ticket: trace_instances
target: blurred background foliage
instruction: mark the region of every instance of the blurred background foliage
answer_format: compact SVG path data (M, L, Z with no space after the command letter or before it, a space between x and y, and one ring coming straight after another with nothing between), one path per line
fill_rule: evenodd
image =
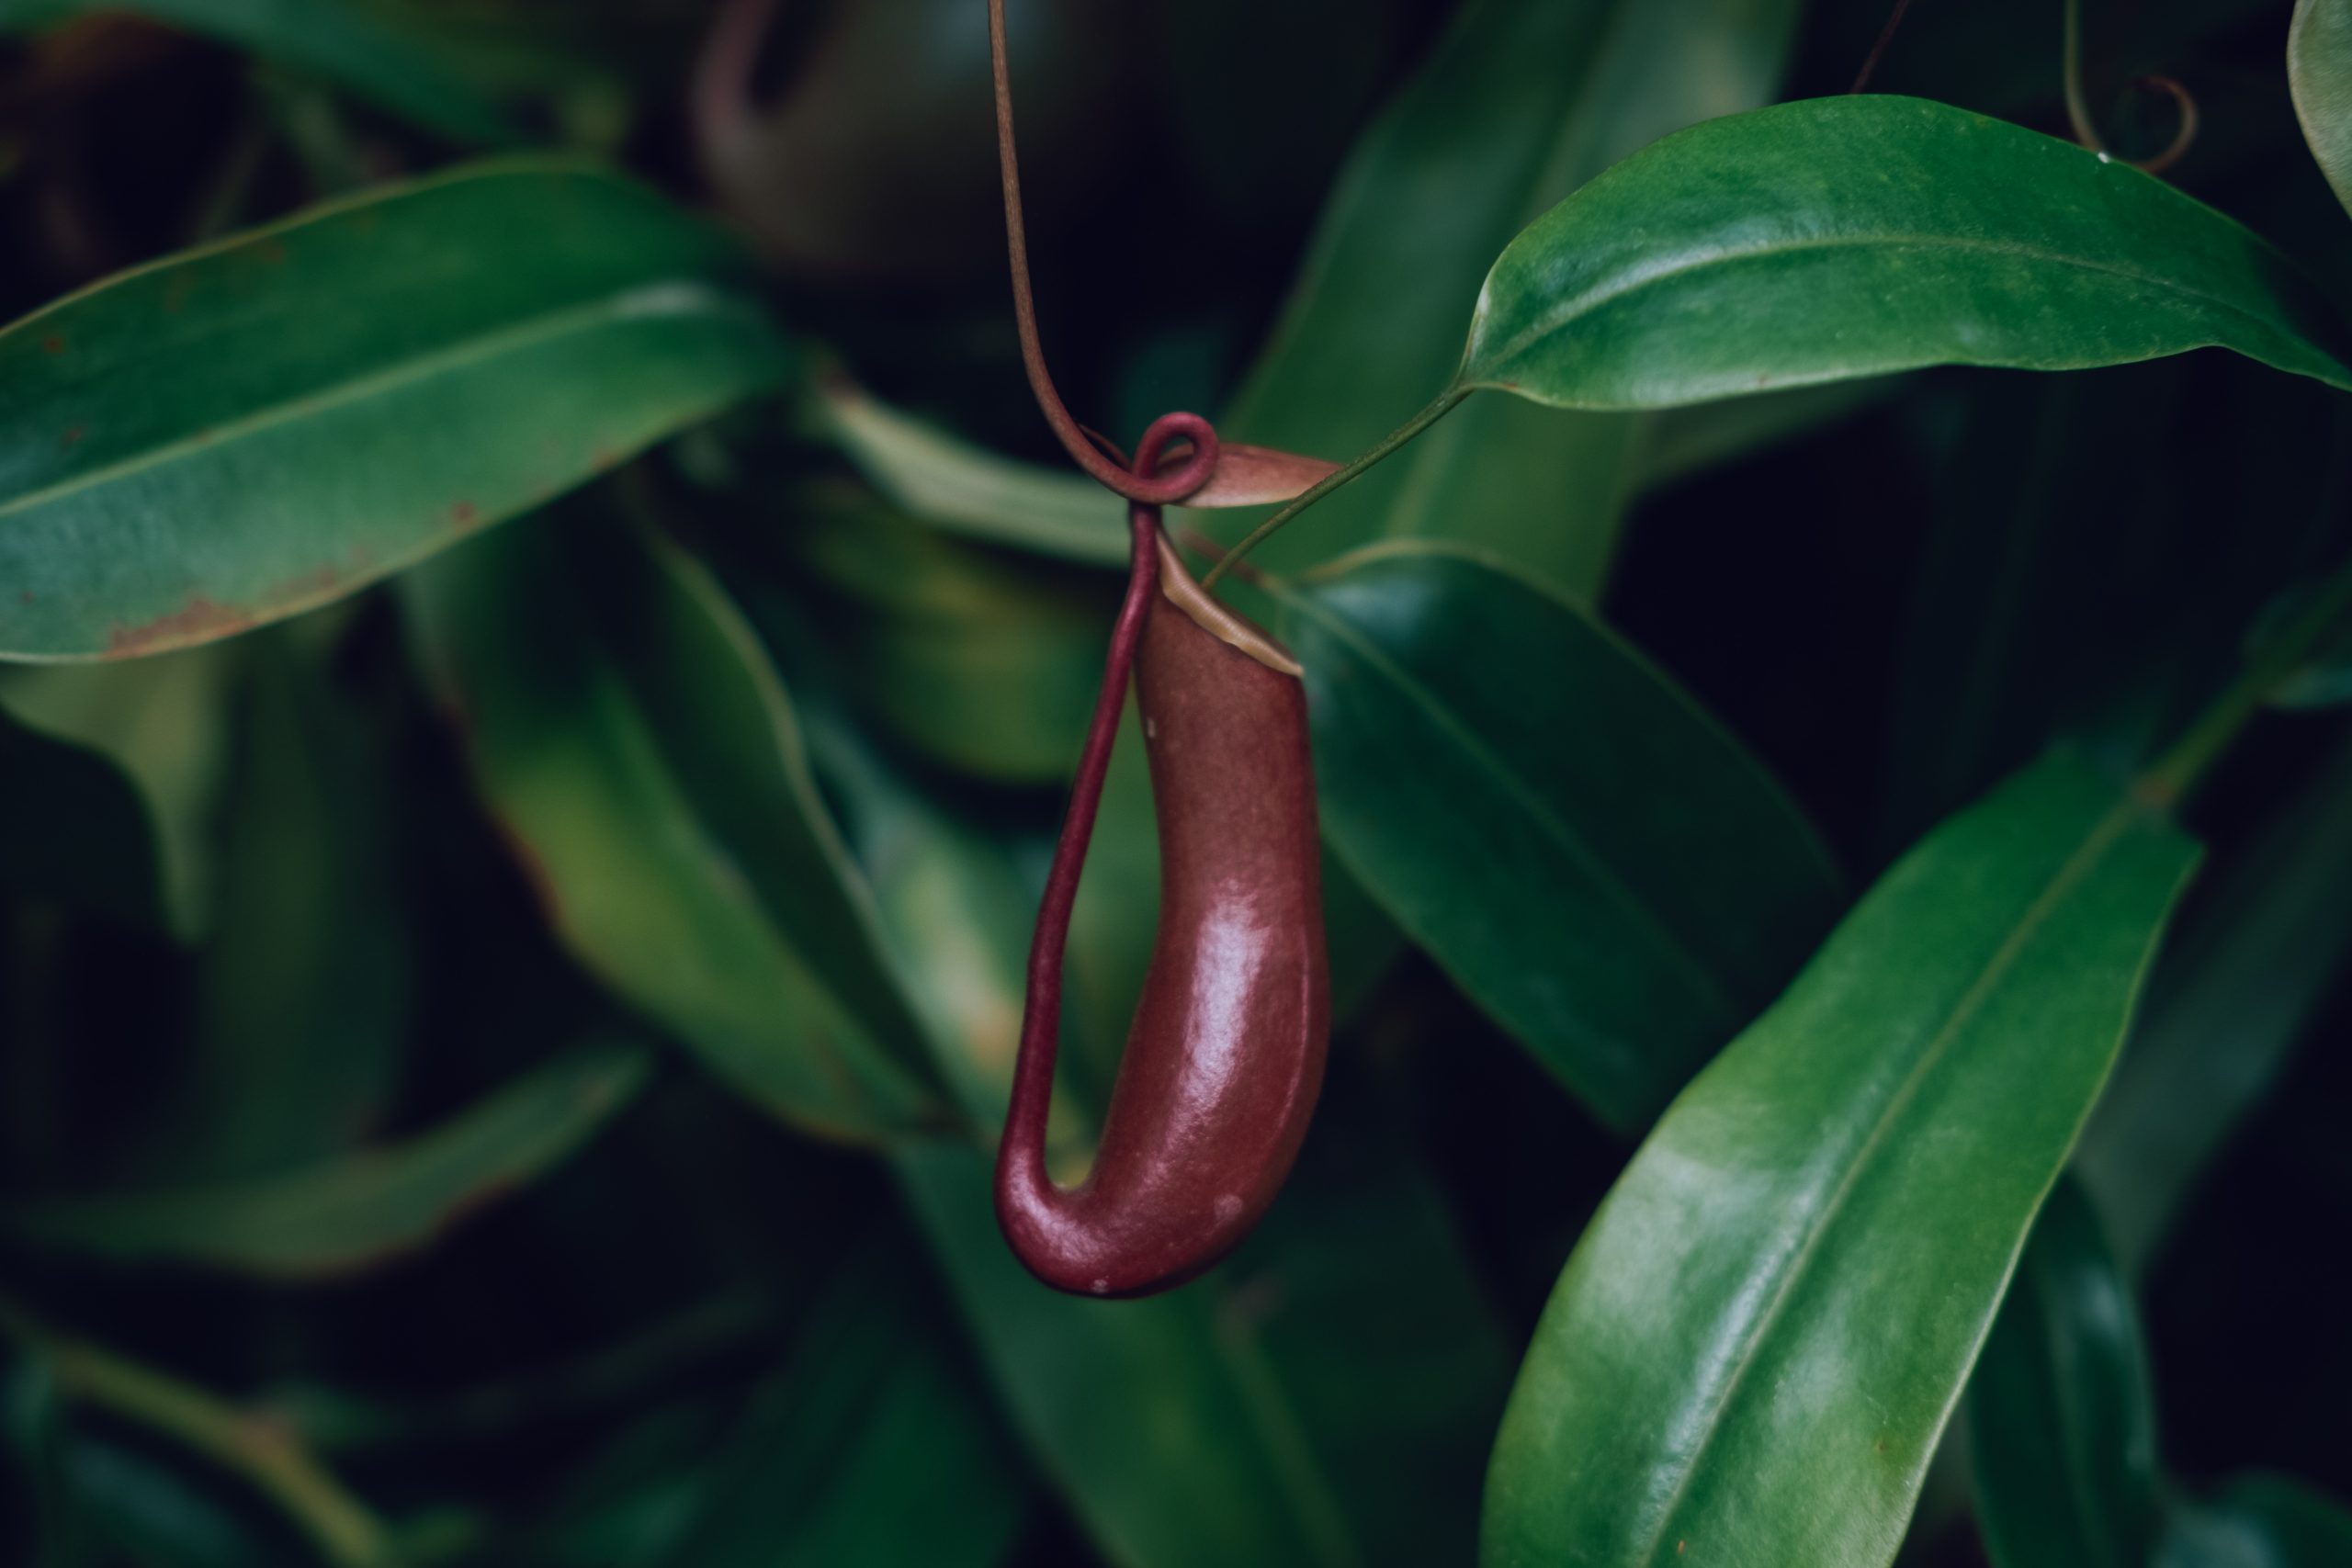
M2061 377L1955 369L1650 415L1473 407L1257 558L1284 574L1396 536L1479 546L1523 574L1485 603L1533 652L1527 685L1678 682L1705 709L1661 728L1652 772L1611 784L1557 735L1560 788L1613 789L1679 886L1721 878L1722 997L1655 1013L1657 1078L1591 1079L1544 1007L1444 943L1409 944L1337 861L1330 872L1339 1021L1326 1102L1293 1185L1241 1254L1183 1292L1116 1308L1052 1298L1021 1275L994 1233L981 1155L1010 1066L1027 929L1118 591L1117 511L1065 473L1023 389L1003 276L979 0L785 0L737 124L717 135L705 0L0 0L0 319L15 319L121 269L477 153L576 152L616 164L743 233L782 341L712 327L744 401L705 420L688 393L577 462L613 473L384 587L236 638L135 660L0 670L0 1559L54 1568L277 1563L1399 1565L1466 1562L1510 1379L1565 1257L1664 1098L1755 1011L1894 853L2058 738L2127 764L2178 731L2311 568L2343 551L2352 431L2339 395L2216 353ZM1526 220L1657 135L1715 113L1846 90L1886 20L1885 0L1021 0L1013 45L1046 338L1069 402L1114 434L1197 407L1234 437L1347 457L1442 384L1487 265ZM2237 752L2192 814L2210 859L2165 948L2117 1077L2037 1238L1904 1548L1913 1563L2338 1562L2352 1482L2344 1239L2352 1222L2352 742L2326 668ZM2169 177L2347 288L2352 234L2294 127L2279 0L2140 0L2088 7L2093 95L2122 154L2168 140L2167 105L2124 84L2159 70L2196 94L2203 130ZM1080 911L1057 1138L1081 1156L1108 1089L1152 917L1149 808L1130 740ZM1871 84L2062 131L2058 7L2047 0L1917 0ZM539 220L488 202L449 217L433 244L488 250ZM1504 965L1539 963L1550 906L1502 920ZM326 273L311 311L364 323L372 299ZM1739 824L1724 850L1682 842L1675 823ZM1253 515L1170 517L1228 540Z

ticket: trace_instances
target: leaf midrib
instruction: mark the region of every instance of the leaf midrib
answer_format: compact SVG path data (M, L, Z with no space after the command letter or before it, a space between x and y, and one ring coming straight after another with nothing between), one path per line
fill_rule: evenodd
M453 344L393 361L378 369L317 390L267 403L247 413L0 502L0 523L81 491L172 465L200 454L215 453L276 428L402 389L413 384L605 324L697 314L752 314L753 309L739 296L697 280L673 279L642 284L468 337Z
M1555 306L1491 355L1479 355L1487 365L1500 367L1580 318L1642 290L1713 267L1728 268L1802 252L1851 248L1968 252L2013 257L2111 276L2196 300L2250 323L2267 334L2311 342L2290 326L2266 318L2228 299L2172 279L2021 243L1984 240L1959 236L1873 232L1782 242L1742 249L1729 249L1640 271L1624 281L1589 290ZM2310 344L2340 372L2334 384L2352 387L2352 370L2324 346Z
M2137 807L2120 801L2102 817L2030 906L1883 1105L1846 1170L1792 1255L1753 1330L1747 1335L1699 1438L1689 1448L1679 1477L1640 1559L1646 1568L1657 1568L1675 1516L1749 1371L1758 1360L1758 1350L1775 1325L1853 1190L1899 1117L1959 1035L1984 1005L2058 905L2086 877L2137 815Z

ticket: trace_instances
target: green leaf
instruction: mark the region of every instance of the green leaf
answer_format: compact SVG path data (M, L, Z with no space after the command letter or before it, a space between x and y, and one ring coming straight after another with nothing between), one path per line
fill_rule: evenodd
M1450 547L1400 541L1351 556L1284 593L1282 633L1306 668L1323 827L1342 858L1393 918L1490 1014L1612 1125L1638 1128L1786 982L1843 903L1838 874L1808 824L1759 764L1686 695L1590 616L1531 581Z
M521 1187L576 1152L633 1099L647 1075L647 1057L637 1050L608 1048L579 1053L512 1085L437 1128L403 1142L324 1164L220 1185L55 1201L7 1213L6 1227L35 1242L132 1261L173 1259L272 1278L306 1279L354 1272L424 1245L481 1204Z
M922 1021L932 1055L967 1122L982 1131L999 1126L1005 1114L1023 1015L1026 961L1050 840L973 816L922 791L827 705L828 688L819 684L805 707L809 739L878 911L908 1001ZM1077 1112L1067 1056L1057 1066L1057 1090L1048 1135L1058 1159L1091 1137L1092 1118ZM805 627L778 627L806 644Z
M201 956L194 1045L187 1054L172 1116L178 1146L168 1157L169 1175L181 1180L244 1176L323 1160L356 1141L387 1108L407 1042L414 985L408 924L394 859L389 758L352 694L336 688L325 665L334 649L303 649L284 626L254 637L240 709L238 779L227 796L218 924Z
M657 1560L674 1568L771 1568L776 1564L923 1564L927 1568L989 1568L1003 1558L1024 1513L1030 1489L979 1384L927 1305L935 1287L910 1269L861 1263L841 1273L798 1333L790 1360L763 1388L717 1465L714 1483L679 1540Z
M0 29L24 31L51 27L93 13L127 11L214 39L345 86L388 111L460 143L506 145L522 140L522 131L494 101L449 71L420 39L364 0L15 0Z
M1481 296L1457 385L1503 388L1541 403L1582 410L1657 407L1946 363L2054 370L2129 362L2217 345L2340 389L2352 388L2352 348L2341 321L2291 263L2240 225L2130 166L2013 125L1921 99L1851 96L1786 104L1697 126L1637 152L1530 226L1498 258Z
M2176 1508L2154 1561L2154 1568L2333 1568L2352 1559L2352 1510L2293 1480L2282 1476L2249 1475L2235 1481L2211 1504L2185 1504Z
M606 985L667 1028L741 1091L785 1117L833 1136L876 1139L927 1122L934 1112L922 1037L877 949L871 915L809 777L788 700L752 632L706 572L678 551L582 509L560 535L545 525L498 534L415 576L408 588L426 672L465 734L479 790L505 830L562 942Z
M51 659L151 653L208 640L331 601L572 487L601 468L777 379L787 363L779 338L755 300L735 288L741 265L733 243L639 185L555 163L479 166L307 212L285 223L124 274L0 331L0 424L13 433L0 468L0 658Z
M1693 1568L1768 1562L1882 1565L1893 1558L1946 1417L1962 1387L2032 1220L2109 1070L2153 946L2195 857L2194 846L2081 762L2058 753L1939 828L1880 879L1773 1009L1718 1056L1666 1113L1605 1201L1563 1271L1521 1369L1489 1472L1482 1560L1492 1568L1542 1563Z
M1001 782L1064 784L1081 748L1101 679L1109 627L1117 612L1116 586L1100 572L1025 558L941 534L858 493L843 495L802 493L777 540L796 591L809 603L828 655L863 710L926 758L965 773ZM1119 510L1098 490L1098 512Z
M1129 537L1119 503L1087 476L1007 458L949 434L891 407L844 380L822 387L820 413L832 435L882 492L908 512L944 529L1097 566L1124 567L1128 558Z
M1972 1450L1981 1531L1996 1568L2143 1568L2154 1540L2158 1511L2157 1445L2148 1369L2132 1294L2100 1232L2098 1217L2077 1181L2063 1177L2042 1209L1970 1385Z
M1776 84L1798 6L1787 0L1490 0L1464 6L1426 64L1363 139L1337 183L1276 333L1219 430L1233 437L1341 459L1367 448L1445 381L1461 358L1460 326L1495 255L1522 227L1615 162L1667 131L1764 102ZM1613 416L1567 421L1491 400L1463 408L1413 447L1320 504L1315 527L1270 540L1257 558L1270 571L1296 570L1351 546L1408 534L1481 543L1577 595L1597 594L1639 466L1640 422ZM1196 523L1229 544L1240 527L1197 515Z
M212 923L219 867L214 818L232 752L228 708L242 650L211 648L119 665L65 665L0 670L0 705L28 728L107 757L130 782L154 827L167 927L179 938L192 941Z
M2212 870L2151 977L2147 1000L2109 1089L2086 1131L2074 1167L2099 1207L2127 1275L2143 1275L2180 1209L2238 1126L2261 1104L2330 992L2343 979L2346 951L2352 948L2352 745L2344 745L2281 807L2251 846Z
M2290 27L2287 57L2288 75L2296 112L2309 146L2340 200L2352 211L2352 5L2346 0L2298 0Z

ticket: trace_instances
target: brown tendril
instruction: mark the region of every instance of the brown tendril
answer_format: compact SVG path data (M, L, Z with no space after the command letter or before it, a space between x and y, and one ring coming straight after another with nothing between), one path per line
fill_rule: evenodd
M1862 63L1849 91L1849 96L1863 92L1905 20L1913 0L1897 0L1876 39Z
M2063 88L2067 117L2076 141L2085 148L2106 156L2111 155L2100 136L2089 110L2084 82L2081 0L2064 0ZM2162 151L2145 159L2124 160L2146 174L2158 175L2173 166L2196 141L2199 127L2199 108L2195 98L2178 80L2160 74L2146 74L2128 85L2136 89L2161 91L2172 99L2178 115L2177 128L2170 143Z
M1179 438L1189 442L1193 449L1183 464L1166 475L1153 475L1150 463L1139 462L1134 470L1114 462L1099 451L1059 398L1046 363L1036 322L1015 146L1004 17L1004 0L989 0L989 21L999 152L1015 314L1024 369L1039 410L1071 459L1105 488L1136 504L1155 506L1180 502L1203 488L1216 471L1219 444L1211 423L1197 414L1178 412L1162 415L1148 431L1142 448L1156 461L1159 450Z

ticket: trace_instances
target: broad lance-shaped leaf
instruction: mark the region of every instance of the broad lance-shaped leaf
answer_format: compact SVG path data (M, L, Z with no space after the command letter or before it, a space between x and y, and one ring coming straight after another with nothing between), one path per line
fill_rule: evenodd
M522 163L480 166L315 209L278 225L130 272L0 330L0 659L51 659L150 653L202 642L327 602L565 491L629 454L778 379L789 362L775 328L741 283L744 266L732 242L642 186L575 165Z
M1008 1254L993 1216L989 1158L974 1146L940 1145L904 1154L899 1168L1018 1428L1112 1560L1135 1568L1189 1568L1197 1563L1418 1568L1466 1556L1475 1529L1477 1473L1507 1378L1499 1337L1408 1143L1388 1133L1376 1107L1350 1097L1347 1074L1336 1067L1314 1135L1266 1224L1235 1258L1193 1286L1106 1311L1040 1288ZM812 724L812 738L852 806L851 826L948 1076L978 1123L1001 1122L1020 1026L1023 958L1044 859L911 791L837 726ZM1085 1085L1060 1092L1055 1148L1081 1159L1090 1145ZM1387 1368L1387 1380L1367 1384L1363 1366Z
M1766 102L1776 85L1798 6L1787 0L1489 0L1462 7L1428 60L1368 131L1335 185L1304 267L1269 344L1219 429L1224 434L1342 457L1365 449L1442 383L1461 358L1461 325L1495 256L1521 229L1618 160L1668 131ZM1257 558L1271 571L1302 570L1340 550L1390 536L1436 536L1480 544L1572 593L1596 596L1611 556L1619 514L1638 479L1644 422L1610 415L1571 420L1492 400L1457 411L1444 425L1319 506L1315 525L1270 540ZM1257 519L1197 521L1228 544Z
M2053 1188L2032 1233L1970 1384L1970 1432L1980 1532L1996 1568L2143 1568L2154 1541L2158 1516L2157 1446L2148 1368L2132 1294L2101 1234L2099 1219L2077 1180L2066 1176Z
M1770 1011L1723 1052L1669 1109L1614 1187L1566 1264L1524 1360L1489 1470L1482 1551L1487 1568L1741 1568L1763 1562L1876 1568L1893 1559L1938 1438L1967 1378L2033 1219L2109 1068L2153 947L2196 856L2195 846L2086 763L2060 752L2026 770L1924 840L1879 881Z
M607 1048L582 1052L516 1082L436 1129L401 1143L324 1163L222 1185L57 1201L8 1213L0 1224L28 1240L130 1260L175 1259L267 1277L298 1278L348 1272L426 1243L480 1204L519 1187L574 1153L633 1099L647 1075L648 1058L638 1049Z
M485 805L505 830L563 942L610 987L668 1029L741 1092L781 1115L828 1135L871 1140L929 1122L937 1112L922 1036L875 944L870 913L842 874L846 860L808 775L791 708L751 632L707 575L684 555L582 505L560 531L544 524L502 532L418 574L406 585L424 667L464 736Z
M1542 403L1585 410L1657 407L1945 363L2056 370L2120 363L2218 345L2341 389L2352 387L2352 351L2343 321L2290 262L2239 224L2126 164L2005 122L1921 99L1859 96L1790 103L1693 127L1630 157L1530 226L1498 259L1477 305L1457 387L1498 387Z
M1352 555L1283 592L1282 634L1305 666L1324 833L1384 908L1485 1009L1612 1125L1635 1129L1655 1115L1701 1063L1777 993L1842 907L1838 875L1804 817L1740 744L1632 649L1558 595L1474 555L1431 543L1399 541Z
M2298 0L2289 37L2288 74L2295 107L2308 143L2341 202L2352 211L2352 0Z

